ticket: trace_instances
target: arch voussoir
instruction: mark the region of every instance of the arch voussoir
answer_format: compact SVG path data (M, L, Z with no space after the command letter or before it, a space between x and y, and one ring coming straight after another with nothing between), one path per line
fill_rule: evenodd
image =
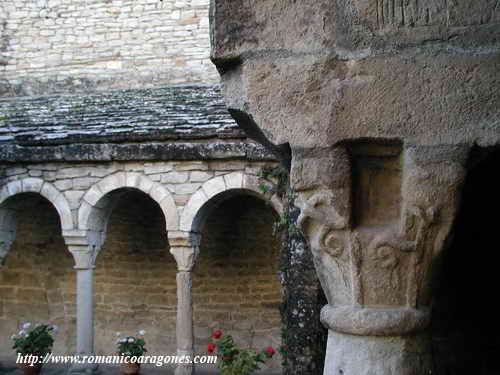
M7 204L3 205L9 198L22 193L35 193L40 195L49 201L55 208L59 216L61 228L62 232L72 230L75 226L70 206L65 196L55 187L50 183L38 178L31 177L13 181L1 187L0 192L0 265L3 259L7 254L16 236L15 219L16 212L14 208Z
M159 183L153 182L148 176L135 172L118 172L105 178L90 188L84 196L78 215L78 227L82 230L104 230L105 220L95 220L91 223L91 216L100 216L105 215L105 210L110 202L105 199L108 193L121 188L133 188L141 191L149 196L158 203L164 215L166 223L167 231L174 231L179 229L179 219L175 202L170 192L164 186ZM101 228L95 228L98 223L103 226ZM102 211L94 211L100 209Z

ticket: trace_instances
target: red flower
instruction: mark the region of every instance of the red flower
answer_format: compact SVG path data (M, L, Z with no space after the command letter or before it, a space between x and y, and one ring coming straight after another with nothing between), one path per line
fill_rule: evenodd
M215 339L219 339L222 335L222 331L221 330L217 330L212 333L212 337Z
M274 351L273 347L269 346L270 347L265 348L265 350L264 350L267 355L269 355L269 357L272 357L275 353L275 349Z
M207 349L207 350L209 353L213 353L216 348L216 345L212 343L209 343Z

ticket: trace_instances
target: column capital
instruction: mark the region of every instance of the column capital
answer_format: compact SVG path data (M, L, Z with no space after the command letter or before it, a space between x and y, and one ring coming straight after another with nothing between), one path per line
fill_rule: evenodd
M75 263L75 269L87 269L94 268L96 258L101 246L100 233L87 231L73 230L71 231L64 231L63 236L68 249L74 257Z
M199 247L201 239L201 234L196 232L175 231L171 231L167 233L170 247Z
M175 246L170 248L170 252L174 257L177 263L178 271L181 272L188 272L192 271L196 261L199 251L198 247Z
M467 153L461 148L446 149L414 146L363 144L362 146L343 146L344 150L335 150L321 158L300 158L301 154L296 154L292 166L292 182L297 190L297 205L302 209L298 222L309 241L318 274L332 311L341 312L333 308L348 307L356 311L356 316L363 319L377 315L381 320L406 319L411 315L420 322L420 313L409 313L428 309L431 303L432 290L428 279L433 269L434 259L445 245L457 210L460 189L465 177L465 164ZM314 184L306 183L322 171L331 172ZM380 305L394 309L392 315L377 309ZM340 323L342 331L350 330ZM367 310L356 310L364 307L371 308Z

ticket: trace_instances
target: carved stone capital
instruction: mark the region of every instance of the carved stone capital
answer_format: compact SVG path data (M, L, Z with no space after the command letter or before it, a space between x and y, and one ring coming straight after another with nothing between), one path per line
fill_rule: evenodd
M170 252L174 257L176 261L179 272L188 272L192 271L196 261L199 251L199 247L184 247L178 246L172 247L171 245Z
M464 149L445 150L412 146L405 148L400 145L369 145L365 144L346 146L345 151L351 156L347 159L342 151L336 150L337 160L322 156L316 160L317 164L310 163L307 154L305 161L295 160L291 165L300 169L294 173L298 189L296 203L301 210L298 222L309 241L316 269L328 301L321 314L321 321L329 330L329 351L326 368L334 370L326 373L337 374L347 362L350 368L356 368L357 359L353 352L366 353L367 368L380 365L383 370L374 373L385 374L387 368L401 369L400 374L409 365L408 356L418 353L414 362L419 364L417 373L426 373L430 367L426 329L429 325L432 288L430 281L435 258L444 246L458 207L460 189L465 176ZM301 183L301 176L316 176L323 171L330 171L328 178ZM373 353L379 353L372 358L387 357L393 364L371 360ZM337 168L323 163L337 163Z
M431 294L429 280L434 257L441 251L450 230L458 205L460 188L465 176L465 165L464 149L456 148L447 150L413 146L406 148L396 145L370 146L364 145L345 146L344 152L338 149L331 151L339 160L323 157L319 158L316 166L306 161L294 160L291 168L298 167L299 171L294 172L299 190L296 202L302 211L298 221L310 243L317 271L331 306L371 307L382 306L410 311L425 309L429 306ZM326 169L331 172L328 179L323 178L320 185L300 183L302 176L315 175ZM336 167L326 166L323 162L340 164ZM311 172L310 168L316 168L317 172ZM381 316L381 321L386 315L385 311ZM345 158L345 152L351 157ZM348 200L342 204L341 199Z
M175 231L171 231L167 233L170 247L199 247L201 239L201 234L194 232Z
M101 246L101 236L99 232L83 231L74 230L72 231L65 231L63 234L65 242L75 261L75 269L87 269L95 267L95 261Z
M95 247L91 245L72 245L67 247L72 254L75 261L75 269L87 269L95 267L95 261L97 254Z

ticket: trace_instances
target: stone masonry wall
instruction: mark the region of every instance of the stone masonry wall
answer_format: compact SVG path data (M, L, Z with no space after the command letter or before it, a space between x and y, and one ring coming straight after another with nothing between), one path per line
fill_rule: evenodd
M281 324L279 318L280 288L277 273L279 243L271 233L276 214L266 203L256 198L238 195L222 203L207 220L202 238L201 251L193 277L196 350L204 354L211 331L218 328L232 333L240 344L260 347L264 345L279 346ZM114 354L117 330L128 335L145 328L150 354L175 354L176 265L169 249L164 217L159 205L143 192L131 190L120 198L112 212L108 225L106 241L97 258L95 276L95 349L98 354ZM19 210L17 235L0 272L0 358L13 358L9 338L19 325L26 320L50 321L61 326L55 350L59 353L73 353L75 341L75 281L74 262L64 243L56 210L47 200L33 193L23 193L10 198ZM212 177L238 171L254 175L265 162L225 161L190 162L43 164L3 166L0 187L8 182L32 176L50 182L66 196L75 215L85 192L94 184L117 171L133 171L146 174L151 180L161 183L171 192L180 211L195 191ZM270 363L273 368L279 367L279 358Z
M218 74L209 60L209 48L208 0L1 0L0 5L0 96L34 95L60 91L66 91L137 87L191 83L218 83Z
M73 269L74 262L64 243L61 233L57 211L46 199L34 194L22 194L12 198L19 211L17 218L17 238L12 245L9 255L5 261L5 266L0 269L0 358L13 358L12 343L10 336L18 330L22 322L37 320L57 324L60 329L55 344L55 350L59 352L74 348L75 334L75 273Z
M261 349L268 346L279 347L281 342L281 322L279 310L282 299L278 273L280 246L279 237L273 233L273 224L277 219L277 213L264 201L251 196L235 196L221 203L207 219L203 229L199 258L193 275L196 340L202 351L206 346L206 337L216 328L232 335L237 344ZM267 363L273 369L279 368L280 360L277 356Z

